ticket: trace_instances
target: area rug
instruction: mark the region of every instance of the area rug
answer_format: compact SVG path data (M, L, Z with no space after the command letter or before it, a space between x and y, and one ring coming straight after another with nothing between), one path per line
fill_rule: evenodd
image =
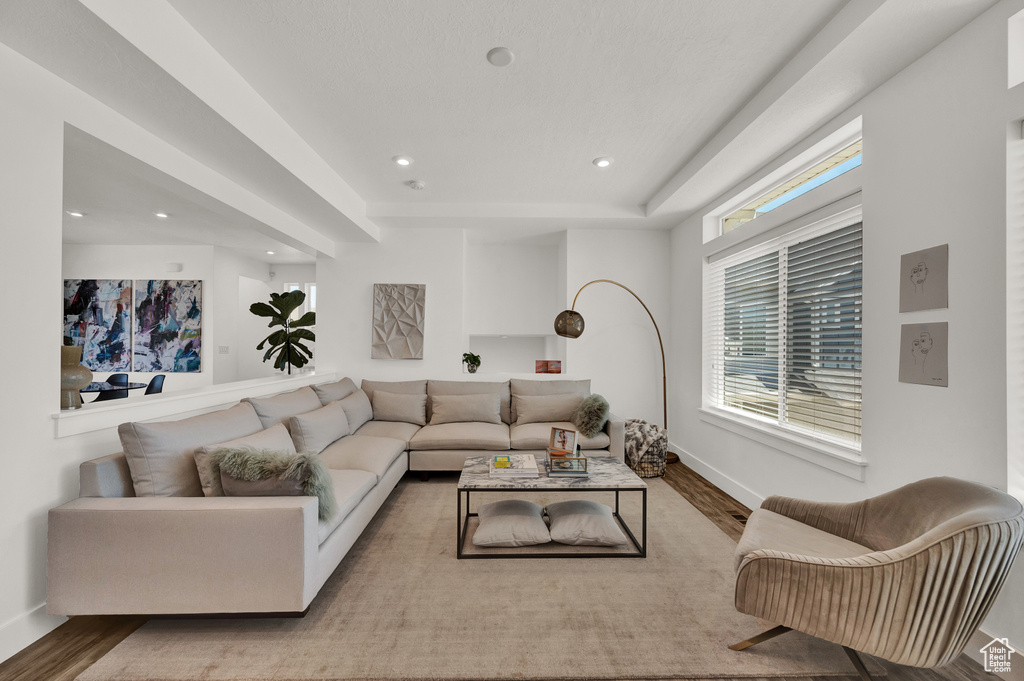
M739 653L726 646L761 632L761 624L733 609L733 542L661 479L649 479L649 549L647 558L623 558L455 560L456 478L448 477L429 481L403 479L301 619L151 620L77 678L81 681L275 681L521 679L526 680L603 679L659 679L849 675L855 672L840 647L795 632ZM634 530L639 528L639 504L623 495L623 511Z

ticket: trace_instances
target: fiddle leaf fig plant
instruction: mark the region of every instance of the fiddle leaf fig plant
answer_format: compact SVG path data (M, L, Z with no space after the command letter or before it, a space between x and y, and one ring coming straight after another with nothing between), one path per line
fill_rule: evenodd
M283 327L272 332L257 345L256 350L263 350L265 346L270 345L263 357L265 363L274 356L274 368L291 373L292 366L300 368L307 364L312 357L312 350L301 341L315 341L315 333L306 327L315 325L315 312L307 312L295 320L291 320L292 313L304 303L305 293L297 289L283 294L272 293L269 303L255 303L250 306L250 312L258 316L271 318L267 328L278 326Z

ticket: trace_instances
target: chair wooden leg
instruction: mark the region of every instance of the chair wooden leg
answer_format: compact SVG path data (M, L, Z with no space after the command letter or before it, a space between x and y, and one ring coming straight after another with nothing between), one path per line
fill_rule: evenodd
M872 681L872 677L866 668L858 653L854 650L845 646L842 646L844 650L856 669L860 677L864 681Z
M790 627L779 625L758 635L739 643L728 646L731 650L739 651L743 650L757 644L791 631Z

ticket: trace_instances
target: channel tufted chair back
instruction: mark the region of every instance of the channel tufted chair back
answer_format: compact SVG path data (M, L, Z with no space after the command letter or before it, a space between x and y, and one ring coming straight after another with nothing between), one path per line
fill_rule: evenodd
M991 488L950 477L925 479L876 497L853 503L824 503L770 496L750 518L737 549L735 603L737 610L782 625L778 633L793 629L900 664L921 667L943 666L959 655L992 606L1024 539L1024 510L1016 498ZM738 650L770 637L765 634L733 647Z

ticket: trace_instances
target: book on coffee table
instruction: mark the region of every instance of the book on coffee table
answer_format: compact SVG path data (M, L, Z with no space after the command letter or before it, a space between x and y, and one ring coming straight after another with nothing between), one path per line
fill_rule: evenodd
M539 477L536 460L533 454L516 454L510 455L493 456L489 460L489 476L503 478L510 477Z

